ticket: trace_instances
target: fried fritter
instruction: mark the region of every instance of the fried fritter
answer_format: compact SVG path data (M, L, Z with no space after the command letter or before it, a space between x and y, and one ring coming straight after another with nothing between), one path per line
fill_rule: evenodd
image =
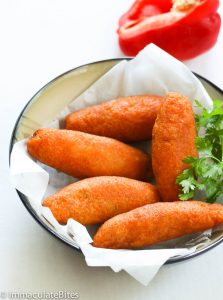
M81 132L69 130L49 129L38 129L28 141L27 148L30 155L41 162L67 174L79 178L84 178L98 176L118 176L131 178L141 180L145 180L149 178L151 174L151 164L149 155L146 154L140 150L113 139L104 137L96 136Z
M94 238L93 244L95 247L120 249L137 248L151 245L163 241L169 240L189 234L196 233L213 227L216 225L223 223L223 205L219 204L210 204L197 201L187 201L183 202L179 201L173 202L160 202L140 207L129 212L118 215L105 222L98 230Z
M183 163L183 160L188 156L192 156L197 157L198 154L195 145L195 140L197 133L194 115L190 101L185 96L175 93L168 94L159 111L153 128L152 151L152 161L153 171L156 179L157 185L160 191L163 201L174 201L178 200L179 188L176 183L176 177L183 172L184 169L188 168L187 164Z
M70 114L65 118L65 125L66 129L70 129L113 138L126 142L141 141L150 139L152 135L152 130L160 105L163 101L163 97L148 95L132 96L119 98L97 105L86 108Z
M65 187L55 194L45 199L42 205L50 208L57 221L62 224L66 224L69 218L72 218L84 225L94 224L103 222L112 217L118 214L123 213L141 206L159 201L159 195L156 187L150 184L127 178L111 176L102 176L100 177L95 177L82 180L69 185Z

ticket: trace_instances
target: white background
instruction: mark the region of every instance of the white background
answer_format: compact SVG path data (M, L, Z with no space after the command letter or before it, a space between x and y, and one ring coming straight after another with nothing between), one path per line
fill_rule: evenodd
M133 0L80 0L26 0L15 1L5 0L0 0L0 99L1 103L0 136L0 193L1 197L0 220L0 291L6 292L11 291L75 291L79 293L81 299L95 299L99 300L110 299L170 299L174 300L203 299L223 300L223 243L212 250L196 258L180 263L164 266L147 288L143 286L123 272L116 274L108 268L93 268L87 267L81 254L52 237L37 224L25 209L13 188L10 184L8 170L8 148L10 137L16 118L25 104L39 88L59 74L79 65L98 60L123 56L118 48L116 31L118 18L131 4ZM223 89L223 31L221 31L219 41L211 51L197 58L186 63L190 68L213 82ZM221 16L223 10L221 6Z

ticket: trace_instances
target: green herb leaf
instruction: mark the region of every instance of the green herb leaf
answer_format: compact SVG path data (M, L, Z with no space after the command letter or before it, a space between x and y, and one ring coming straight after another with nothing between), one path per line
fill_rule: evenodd
M176 182L181 187L181 193L178 197L182 200L187 200L193 198L196 191L204 190L206 195L206 201L211 203L215 202L219 198L223 196L223 102L219 100L213 100L213 107L212 111L209 111L205 108L196 100L195 102L197 106L201 111L200 115L196 114L195 116L197 127L199 134L195 142L197 150L200 152L201 157L197 158L189 156L182 160L187 164L189 164L189 168L185 170L177 177Z

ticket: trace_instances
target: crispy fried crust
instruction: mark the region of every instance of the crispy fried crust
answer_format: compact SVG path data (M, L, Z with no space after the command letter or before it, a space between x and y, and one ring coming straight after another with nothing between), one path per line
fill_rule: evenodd
M69 218L72 218L84 225L94 224L103 222L112 217L118 214L123 213L141 206L159 201L159 195L157 189L151 184L122 177L108 176L104 176L100 177L97 177L85 179L67 186L55 194L45 199L43 205L50 208L53 214L59 223L66 224Z
M184 96L175 93L171 93L167 95L166 99L161 106L153 129L152 152L152 162L153 170L163 201L174 201L178 200L179 188L175 183L176 177L180 174L188 167L182 160L188 156L198 156L195 145L195 140L197 133L193 110L190 101Z
M148 178L151 174L151 165L149 156L140 150L113 139L88 134L76 131L69 130L47 129L38 129L28 141L27 148L30 155L36 159L58 170L78 178L84 178L98 176L119 176L142 180Z
M219 204L209 204L196 201L187 201L185 202L177 201L175 202L160 202L143 206L126 213L114 217L107 221L100 227L95 236L93 244L95 247L120 249L123 248L137 248L151 245L163 241L168 240L205 230L213 227L223 222L223 206Z
M150 139L152 135L152 130L160 105L163 100L163 97L148 95L141 96L131 96L119 98L94 106L86 108L68 115L65 119L65 125L66 129L70 129L113 138L127 142L140 141Z

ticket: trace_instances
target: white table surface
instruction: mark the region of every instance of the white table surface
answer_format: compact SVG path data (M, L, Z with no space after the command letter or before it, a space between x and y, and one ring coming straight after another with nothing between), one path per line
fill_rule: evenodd
M15 121L24 105L36 91L51 79L65 71L82 64L103 59L122 56L117 43L116 29L118 17L130 6L131 0L115 0L111 1L89 0L42 0L34 1L28 0L2 1L0 3L0 74L1 78L0 97L1 105L0 154L0 192L1 198L0 221L0 292L19 291L26 292L57 291L61 290L78 292L81 299L95 299L99 300L110 299L168 299L177 300L200 299L204 300L208 299L223 300L223 243L212 250L196 258L180 263L164 266L149 286L145 287L140 284L123 272L117 274L107 268L94 268L86 266L83 256L53 237L39 226L27 212L10 183L8 168L8 148L10 137ZM186 63L190 68L210 80L223 89L223 31L221 31L219 41L211 51ZM223 17L223 7L220 13Z

